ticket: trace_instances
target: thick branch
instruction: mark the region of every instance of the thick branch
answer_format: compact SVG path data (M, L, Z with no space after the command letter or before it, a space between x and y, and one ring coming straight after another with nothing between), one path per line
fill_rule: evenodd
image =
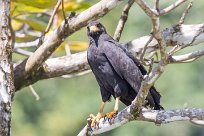
M25 79L21 75L22 71L24 71L24 69L16 69L15 82L16 91L23 87L34 83L40 80L45 79L57 77L64 75L77 73L83 71L90 69L88 64L86 54L87 56L86 50L85 52L77 53L70 56L66 56L57 58L48 59L38 71L34 72L33 73L33 74L29 76Z
M166 111L162 110L160 111L156 110L152 110L144 109L142 111L137 118L133 117L135 116L131 114L130 110L130 106L129 106L117 114L116 118L115 118L110 121L110 124L107 120L101 119L97 128L96 129L92 128L92 132L90 129L88 125L77 135L80 136L85 136L94 135L109 131L129 122L132 121L138 120L143 121L152 122L156 124L164 124L177 121L192 121L199 120L200 122L204 122L204 109L198 109L194 108L190 109L179 109Z
M191 46L196 45L200 43L204 42L204 24L199 24L195 25L177 25L167 28L162 31L162 38L163 36L165 41L167 45L168 46L173 46L177 45L185 47L186 46ZM137 39L131 41L127 43L127 47L132 53L136 53L136 55L140 54L142 51L145 45L150 38L150 35L146 36L144 36ZM150 52L154 50L158 49L158 44L156 40L154 38L148 45L147 52Z
M15 82L16 90L18 90L24 86L26 86L34 83L42 79L51 78L64 75L71 74L89 69L89 67L86 58L86 52L81 52L83 53L78 53L73 55L70 57L63 57L52 59L48 59L43 66L37 71L33 73L33 74L26 77L22 76L22 73L26 73L24 67L18 67L18 65L15 69ZM202 42L204 42L204 32L202 31L204 26L203 24L198 24L200 25L182 25L170 27L163 30L162 35L169 46L173 46L177 45L184 46L196 45ZM145 45L148 40L149 40L150 36L145 36L134 40L127 43L126 46L132 53L136 53L136 55L138 55L142 52ZM155 39L153 39L148 45L147 52L150 51L158 49L157 43ZM197 34L199 33L200 34L198 37Z

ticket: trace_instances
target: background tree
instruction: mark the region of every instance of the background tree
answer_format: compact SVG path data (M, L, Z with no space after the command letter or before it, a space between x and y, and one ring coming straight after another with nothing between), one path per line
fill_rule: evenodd
M113 120L113 124L116 124L120 125L131 120L137 120L150 121L159 124L171 121L180 120L188 120L201 125L203 121L203 110L184 107L179 110L173 110L161 112L141 110L141 106L146 95L149 86L153 84L159 79L157 85L163 97L162 102L166 109L174 109L181 106L184 102L188 102L191 107L202 107L202 97L203 91L198 91L203 89L202 78L202 71L197 69L202 67L202 59L187 65L182 62L191 62L203 55L203 51L201 47L192 46L203 42L203 24L195 24L196 23L202 23L201 17L196 11L202 7L203 1L194 4L194 8L187 14L191 7L191 3L182 4L187 0L180 0L173 2L166 2L155 0L155 2L145 2L141 0L132 0L121 2L117 0L103 0L94 3L85 1L54 1L27 1L19 0L11 2L11 11L12 25L15 31L14 61L15 65L14 72L14 82L16 91L28 86L38 100L39 97L31 85L39 80L63 76L64 78L68 78L83 75L90 72L86 59L86 53L87 43L86 28L79 32L77 31L86 25L89 20L94 20L103 17L103 21L109 33L113 33L118 23L121 9L123 9L122 15L115 33L114 38L119 40L127 16L129 16L128 21L124 28L121 39L129 50L134 53L149 70L149 74L145 76L145 79L140 91L142 97L138 97L131 106L126 108ZM39 102L30 101L29 92L17 93L14 99L13 126L13 135L76 135L86 123L86 119L89 114L97 111L100 97L98 91L96 91L97 85L92 83L94 77L90 74L85 76L70 79L43 81L36 86L37 90L46 90L38 92L41 98ZM86 126L80 134L88 134L83 132L89 132L89 134L97 134L116 127L112 125L106 128L103 122L101 122L98 129L91 131ZM142 129L132 124L126 127L129 135L133 134L139 130L141 135L150 133L147 127ZM165 131L166 128L171 129L171 125L161 128L157 131L151 128L151 134L162 135L168 135L170 131ZM108 135L115 135L125 133L123 126L116 131L111 131ZM184 136L186 132L203 134L203 130L195 131L183 131ZM196 25L183 25L183 21ZM24 124L25 129L21 129L19 123ZM173 63L182 63L181 65L169 65ZM128 15L128 9L132 6L133 7ZM192 80L197 76L201 80ZM85 84L79 88L79 82ZM76 16L69 11L76 11ZM134 130L128 130L134 126ZM138 122L137 126L143 124ZM113 13L106 15L110 11ZM76 31L76 35L71 36ZM57 47L59 47L56 52L54 52ZM69 41L66 39L69 35ZM154 126L150 124L149 128ZM65 85L61 84L66 81ZM92 109L86 108L91 106ZM142 37L136 39L134 37ZM71 89L73 83L73 90ZM111 125L106 122L107 125Z

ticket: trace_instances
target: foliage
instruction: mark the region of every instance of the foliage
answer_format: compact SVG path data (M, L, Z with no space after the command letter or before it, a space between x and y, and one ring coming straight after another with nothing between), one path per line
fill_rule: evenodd
M43 0L30 1L26 0L14 0L12 1L11 2L11 9L12 25L15 32L16 30L16 42L22 43L23 42L30 42L34 40L40 36L40 32L41 32L45 31L48 22L56 3L56 0L49 0L51 1ZM64 3L65 14L67 15L71 12L69 11L74 11L78 12L88 8L90 5L89 3L81 2L77 2L77 0L65 0ZM84 41L74 41L74 45L72 41L70 48L72 52L73 51L79 51L83 50L87 48L87 43L84 43ZM57 13L56 17L57 18L53 20L57 23L53 23L51 30L55 29L64 20L62 12L62 7L60 6ZM64 50L64 43L62 47L58 47L61 49L56 51L60 51ZM33 33L35 34L31 34L31 32Z

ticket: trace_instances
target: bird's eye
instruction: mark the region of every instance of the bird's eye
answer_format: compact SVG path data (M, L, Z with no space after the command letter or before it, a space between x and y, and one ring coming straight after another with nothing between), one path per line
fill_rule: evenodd
M90 29L87 25L87 29L89 32Z

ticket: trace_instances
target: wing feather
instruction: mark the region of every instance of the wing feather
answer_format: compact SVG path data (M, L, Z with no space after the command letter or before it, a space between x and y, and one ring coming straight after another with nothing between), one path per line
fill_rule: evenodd
M103 47L105 57L107 58L111 65L119 76L127 81L132 87L135 91L138 91L140 87L141 83L143 77L141 72L137 65L135 65L135 63L127 54L123 49L118 46L115 46L115 44L109 41L106 41L102 44L106 44Z

